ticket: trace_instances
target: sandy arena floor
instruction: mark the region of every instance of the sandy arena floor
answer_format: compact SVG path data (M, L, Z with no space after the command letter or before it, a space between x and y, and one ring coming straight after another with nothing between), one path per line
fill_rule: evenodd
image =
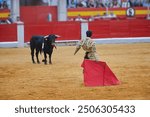
M84 50L80 50L75 57L73 54L76 46L69 46L63 47L61 46L57 47L57 50L54 49L53 58L52 56L53 63L52 65L36 64L32 64L30 54L30 48L0 48L0 99L13 100L18 100L23 99L27 100L32 99L49 99L75 99L73 100L82 99L80 100L87 99L93 100L108 99L112 99L116 100L125 99L138 100L150 99L150 43L138 43L136 44L109 44L97 45L97 51L101 58L101 60L106 62L121 82L121 85L100 87L84 87L83 82L82 68L79 66L82 62L84 54ZM40 54L40 60L43 58Z

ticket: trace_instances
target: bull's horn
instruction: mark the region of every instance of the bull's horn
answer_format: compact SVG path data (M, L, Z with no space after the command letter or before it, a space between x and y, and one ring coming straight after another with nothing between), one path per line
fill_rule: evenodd
M55 35L57 38L62 37L58 35Z
M50 35L46 35L46 36L43 37L46 38Z

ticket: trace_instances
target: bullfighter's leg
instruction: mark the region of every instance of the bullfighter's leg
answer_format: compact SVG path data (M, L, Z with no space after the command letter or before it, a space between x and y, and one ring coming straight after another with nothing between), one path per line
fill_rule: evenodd
M31 48L31 53L32 61L35 65L34 56L34 49Z
M38 57L39 51L40 50L36 49L36 53L37 63L40 64L39 58Z

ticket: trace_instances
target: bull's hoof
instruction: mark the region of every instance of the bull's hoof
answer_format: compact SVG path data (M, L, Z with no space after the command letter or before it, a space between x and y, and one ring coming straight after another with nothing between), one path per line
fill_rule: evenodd
M34 60L32 63L35 64L36 64Z
M45 59L43 59L42 62L45 62Z
M39 60L37 63L40 64Z
M47 60L43 59L42 62L44 62L45 65L47 65Z

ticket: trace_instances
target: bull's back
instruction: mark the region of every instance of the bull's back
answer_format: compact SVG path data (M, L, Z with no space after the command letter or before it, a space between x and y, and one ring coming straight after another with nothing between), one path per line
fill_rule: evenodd
M31 43L43 43L44 39L43 38L45 37L41 36L32 36L30 42Z
M30 48L32 49L37 48L41 48L42 46L43 40L44 42L44 37L42 36L32 36L30 40Z

